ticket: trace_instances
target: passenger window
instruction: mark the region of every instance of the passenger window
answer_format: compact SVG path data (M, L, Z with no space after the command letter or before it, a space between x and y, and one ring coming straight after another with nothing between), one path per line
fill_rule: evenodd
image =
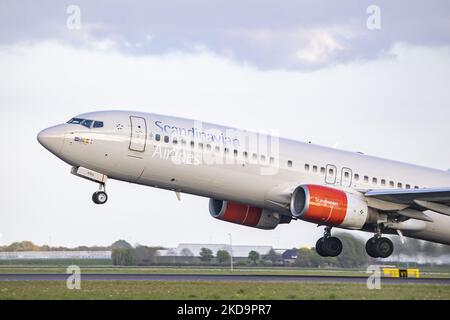
M369 177L368 176L364 176L364 182L368 183L369 181Z
M207 144L207 150L210 151L211 151L212 147L210 144Z
M390 187L394 187L395 185L394 181L390 181L389 185L390 183Z
M220 147L218 146L215 147L215 152L218 153L220 152Z
M265 162L266 160L266 159L265 155L261 155L261 162Z
M386 185L386 180L384 179L381 180L381 185L384 186Z
M258 157L256 153L255 152L252 156L253 160L257 160Z
M378 182L378 179L374 177L372 180L372 182L375 186Z
M402 183L398 183L397 187L398 185L398 188L403 188L403 184Z
M248 152L246 151L244 151L243 154L245 158L248 158Z
M317 166L313 166L313 172L316 173L318 172L318 167Z
M224 148L224 153L227 154L229 153L229 148Z
M310 165L309 164L305 164L305 171L309 171L310 169Z
M178 142L177 138L173 138L173 144L176 145L178 144Z
M204 146L203 143L199 143L198 146L200 149L203 149Z
M406 189L411 189L411 186L408 184L406 184Z
M170 139L169 136L164 136L164 141L165 143L169 143Z
M234 150L234 156L237 157L238 155L238 150Z
M345 178L349 178L350 175L349 172L345 172L344 174Z
M194 148L195 147L195 143L196 142L192 141L190 143L191 148Z
M320 170L321 174L325 174L326 170L324 167L320 167L322 168Z
M273 164L275 161L274 157L270 157L270 164Z
M420 187L419 186L415 186L414 189L420 189Z
M155 136L155 140L158 141L162 140L161 139L161 135L160 134L156 134Z
M354 177L355 181L359 181L359 174L355 174Z
M330 176L334 176L334 169L330 168L328 173L329 173Z
M289 166L287 167L292 167L293 165L293 163L290 159L287 164Z

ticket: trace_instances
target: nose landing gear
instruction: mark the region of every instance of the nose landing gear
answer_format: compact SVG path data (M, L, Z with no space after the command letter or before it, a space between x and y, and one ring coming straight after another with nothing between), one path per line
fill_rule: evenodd
M394 245L390 239L382 237L380 228L378 225L375 236L367 241L366 246L366 251L368 255L374 258L387 258L392 255L394 249Z
M326 227L325 229L324 236L317 241L316 246L316 251L320 256L325 257L337 257L342 251L343 247L342 243L339 239L335 237L331 237L331 227Z
M100 184L100 186L99 191L95 192L92 196L92 199L95 204L102 205L106 203L108 199L108 196L106 192L105 185L106 184Z
M106 175L83 167L72 167L71 172L74 175L99 184L99 191L95 192L92 196L92 200L95 204L102 205L106 203L108 199L108 195L107 195L105 186L108 178Z

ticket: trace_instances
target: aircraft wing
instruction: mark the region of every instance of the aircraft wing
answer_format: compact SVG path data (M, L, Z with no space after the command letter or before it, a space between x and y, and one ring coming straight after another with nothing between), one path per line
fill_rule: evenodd
M421 210L431 210L446 215L450 215L450 188L428 188L426 189L400 189L396 190L388 189L380 189L370 190L364 193L365 196L369 198L373 198L384 201L401 205L405 205L409 207Z

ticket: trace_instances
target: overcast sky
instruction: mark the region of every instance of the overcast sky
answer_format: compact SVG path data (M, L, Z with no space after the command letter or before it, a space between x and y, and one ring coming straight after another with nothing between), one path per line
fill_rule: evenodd
M323 229L305 222L294 222L271 231L254 230L215 220L208 214L208 199L184 195L181 202L170 192L113 181L108 183L109 201L106 206L95 206L89 199L98 186L68 174L71 168L38 145L35 137L40 130L65 121L80 113L105 109L130 109L198 119L250 130L274 131L285 137L341 148L442 169L450 169L450 89L450 3L445 1L185 1L44 1L0 1L0 112L1 117L0 198L0 244L27 239L39 244L66 245L107 245L118 239L149 245L174 246L181 242L227 243L230 232L236 244L263 244L285 247L314 244ZM81 11L80 29L67 28L67 7L72 4L78 5ZM369 30L367 7L374 4L380 8L380 29Z

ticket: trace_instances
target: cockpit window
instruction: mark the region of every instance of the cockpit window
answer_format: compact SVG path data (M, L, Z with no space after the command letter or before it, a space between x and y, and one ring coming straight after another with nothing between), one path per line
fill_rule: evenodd
M67 122L70 124L80 124L82 123L84 119L78 118L74 118L70 120Z
M83 120L81 124L82 125L88 128L92 128L91 127L93 123L93 120Z
M73 118L67 122L70 124L77 124L82 125L87 128L92 128L90 127L98 128L102 128L104 124L100 121L97 121L79 118Z
M94 124L94 126L92 127L97 128L102 128L104 125L105 124L101 121L95 121Z

